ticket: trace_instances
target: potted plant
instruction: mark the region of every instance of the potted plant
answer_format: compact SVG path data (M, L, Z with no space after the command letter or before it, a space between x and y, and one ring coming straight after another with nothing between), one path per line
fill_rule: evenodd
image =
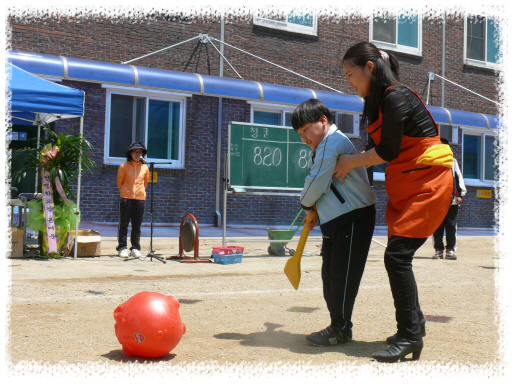
M81 215L76 210L76 204L70 199L77 198L70 186L77 183L80 157L82 171L88 172L98 165L89 157L88 152L92 147L90 143L80 135L76 136L66 133L56 134L45 124L39 148L35 146L21 149L14 152L14 156L23 156L24 165L13 172L13 181L19 181L26 176L28 170L35 170L41 174L41 187L43 199L35 199L28 202L29 213L27 219L27 226L35 231L39 231L40 255L47 257L58 257L67 246L68 233L76 227L76 214Z

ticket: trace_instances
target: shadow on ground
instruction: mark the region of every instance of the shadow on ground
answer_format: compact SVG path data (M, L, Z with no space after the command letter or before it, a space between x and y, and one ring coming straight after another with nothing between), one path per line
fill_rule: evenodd
M127 355L121 350L113 350L106 354L104 354L101 356L111 360L120 362L125 363L144 363L148 364L153 363L164 362L173 360L177 355L175 354L169 353L161 357L155 358L151 358L132 355L132 356Z
M235 333L222 333L214 335L215 338L226 340L239 340L241 345L253 347L265 347L286 349L294 353L316 355L324 353L337 351L348 356L371 358L371 353L376 351L386 349L387 345L384 341L369 342L356 340L342 345L330 347L316 347L309 344L305 338L306 334L296 334L275 329L282 327L282 325L265 322L264 325L267 329L266 331L247 334Z

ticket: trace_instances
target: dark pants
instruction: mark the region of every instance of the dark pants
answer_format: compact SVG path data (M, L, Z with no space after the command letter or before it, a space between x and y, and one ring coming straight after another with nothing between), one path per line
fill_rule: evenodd
M353 308L367 259L375 224L375 214L369 218L362 219L344 226L323 238L322 249L322 269L323 293L331 319L331 326L343 332L351 329L353 325L351 321Z
M448 212L444 220L439 227L434 233L433 236L434 248L437 250L444 250L443 237L445 231L446 233L446 248L452 250L456 247L456 236L457 228L456 230L458 210L458 205L454 205L450 205Z
M127 248L127 238L128 226L131 220L132 227L130 240L132 246L130 250L134 248L140 251L141 249L140 244L141 226L144 214L145 202L144 200L138 200L121 198L119 205L118 244L117 251Z
M396 317L398 332L398 337L404 338L410 340L417 340L421 339L420 320L424 317L419 304L418 293L417 287L412 267L412 263L413 257L417 249L421 247L425 242L427 238L409 238L397 236L392 236L388 241L384 256L385 265L388 275L396 312Z

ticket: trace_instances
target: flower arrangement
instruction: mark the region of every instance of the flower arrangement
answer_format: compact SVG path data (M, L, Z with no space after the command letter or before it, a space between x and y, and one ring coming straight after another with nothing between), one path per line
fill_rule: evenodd
M13 172L13 180L19 181L26 176L28 170L35 170L41 173L43 199L37 199L30 201L28 205L29 211L27 218L27 226L33 230L40 232L40 255L47 257L59 257L61 252L67 245L66 241L68 233L76 227L76 214L80 220L80 214L76 209L76 204L70 199L76 196L72 189L72 185L77 183L80 157L83 171L90 172L97 164L89 157L88 152L92 147L90 143L80 135L76 136L62 133L58 134L54 132L46 125L43 129L44 135L38 149L36 145L15 151L14 156L24 156L24 166ZM55 252L53 245L58 248ZM52 247L48 248L51 242Z

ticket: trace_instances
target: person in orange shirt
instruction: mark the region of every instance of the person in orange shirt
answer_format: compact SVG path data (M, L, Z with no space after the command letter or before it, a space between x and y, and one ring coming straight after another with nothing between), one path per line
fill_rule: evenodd
M147 166L141 162L142 158L147 154L147 150L142 142L131 143L126 152L127 161L120 165L117 176L117 183L120 193L119 213L118 236L118 245L116 249L120 257L128 259L129 255L137 258L142 256L140 243L141 227L145 207L146 193L145 189L149 181L149 170ZM127 249L127 240L128 226L131 220L132 227L130 240L131 242L130 255Z

